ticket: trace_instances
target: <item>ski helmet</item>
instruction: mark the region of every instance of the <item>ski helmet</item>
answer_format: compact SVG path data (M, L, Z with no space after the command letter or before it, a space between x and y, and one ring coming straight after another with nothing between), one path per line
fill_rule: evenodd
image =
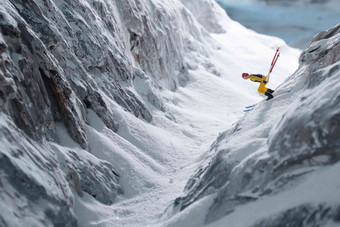
M243 73L242 76L243 79L248 79L248 75L250 74L247 73Z

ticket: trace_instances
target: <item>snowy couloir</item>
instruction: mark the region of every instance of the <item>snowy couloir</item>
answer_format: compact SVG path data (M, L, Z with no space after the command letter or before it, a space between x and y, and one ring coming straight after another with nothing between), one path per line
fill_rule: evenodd
M321 224L339 221L339 185L338 178L339 90L337 86L339 78L339 28L334 28L317 36L312 44L301 56L299 69L292 75L298 66L298 51L289 47L280 39L258 34L231 20L214 0L1 0L0 8L0 226L201 226L205 224L224 226L276 225L284 218L287 223ZM241 72L266 74L273 54L279 45L282 53L269 84L274 89L285 80L277 92L292 89L291 93L261 103L243 117L242 107L264 99L257 94L257 87L241 79ZM228 128L210 147L217 135ZM187 183L200 164L202 166Z

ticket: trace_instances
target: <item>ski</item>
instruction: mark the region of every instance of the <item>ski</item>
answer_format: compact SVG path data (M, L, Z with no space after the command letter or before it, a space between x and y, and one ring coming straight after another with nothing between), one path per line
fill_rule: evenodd
M254 105L246 106L244 110L242 111L247 112L248 112L252 110L253 110L256 105L255 103Z
M252 110L255 106L257 104L253 104L255 105L246 106L244 110L242 111L247 112L248 112Z
M244 112L248 112L252 110L253 110L256 105L255 103L254 105L246 106L244 110L242 111ZM281 93L277 94L274 94L276 95L272 98L274 99L279 96L284 95L282 94L286 94L292 91L290 90L292 89L289 89ZM270 100L272 100L271 98Z
M245 107L246 109L254 107L256 104L248 106Z

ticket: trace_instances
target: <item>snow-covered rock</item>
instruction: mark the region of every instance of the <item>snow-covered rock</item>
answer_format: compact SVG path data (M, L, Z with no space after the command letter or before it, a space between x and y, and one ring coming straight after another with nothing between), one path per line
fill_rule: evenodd
M217 4L215 0L201 0L197 1L193 0L181 0L182 3L190 10L197 20L208 32L217 33L222 33L226 31L223 27L222 22L226 22L221 18L225 17L225 13L223 11Z
M1 175L0 182L1 190L0 197L1 201L0 205L1 215L0 222L1 226L76 226L77 220L73 212L74 200L73 193L82 196L84 192L88 193L104 204L111 204L114 202L116 195L123 192L121 187L118 183L118 176L113 167L110 163L100 160L94 157L86 151L79 148L75 149L66 148L54 143L40 142L34 141L15 125L11 119L3 113L1 113L0 130L0 146L1 150L0 157L0 163Z
M5 0L0 2L0 196L0 226L35 226L122 225L141 226L158 221L161 213L179 195L189 175L196 166L195 162L219 131L239 118L240 112L235 108L241 108L246 101L260 100L260 96L245 94L245 90L254 88L239 77L247 60L247 70L267 71L267 65L262 65L279 45L285 53L277 67L276 79L271 81L271 86L277 85L295 69L297 61L297 51L288 47L282 40L257 34L230 20L213 0L200 0L201 7L196 7L194 1L164 0Z
M154 77L159 86L170 86L173 90L178 86L179 80L184 82L187 75L188 65L185 61L183 51L189 48L199 52L204 52L204 46L194 40L202 34L193 26L189 27L191 17L183 6L179 6L171 12L162 4L155 5L150 1L118 1L114 4L104 1L49 1L45 2L37 1L24 2L18 1L4 1L1 8L2 17L1 26L2 30L1 47L4 64L3 73L6 78L2 84L3 100L5 107L26 132L37 138L43 135L52 138L54 120L65 119L70 136L84 148L88 148L87 139L82 126L86 123L85 113L87 108L93 109L103 120L110 129L117 131L118 125L100 92L102 89L108 97L114 100L129 112L150 122L152 118L143 100L139 100L129 88L135 76L135 67L140 67L149 76ZM182 13L181 20L177 20L175 13ZM176 18L175 23L166 23ZM35 127L37 131L30 130ZM36 106L41 108L32 108Z
M190 12L180 3L176 1L128 0L68 0L64 1L54 0L40 1L3 0L0 4L0 128L1 140L0 163L0 194L1 198L0 213L0 226L21 226L25 223L34 226L70 226L78 224L74 212L74 196L88 193L101 203L112 204L117 195L124 193L118 182L118 174L110 163L98 159L93 155L101 152L96 144L91 144L94 129L90 125L89 112L98 116L106 128L113 133L118 132L123 117L118 114L124 111L146 123L153 122L152 109L166 111L159 93L159 89L169 89L173 91L188 81L188 69L197 67L196 62L204 61L209 63L208 52L204 46L203 35L208 37ZM196 52L199 59L186 60L186 52ZM126 144L121 150L128 149Z
M274 100L260 102L230 129L222 133L212 145L207 158L197 172L188 182L185 189L185 194L174 202L174 211L190 210L193 205L202 201L207 202L201 199L211 194L210 206L205 217L205 223L214 226L274 226L282 224L286 226L322 226L333 223L339 225L340 217L339 189L340 183L337 174L340 170L340 142L339 138L340 130L339 124L340 120L340 24L326 31L322 32L316 35L309 48L302 52L300 58L300 65L297 71L283 83L274 94ZM288 89L293 89L290 93L275 95Z

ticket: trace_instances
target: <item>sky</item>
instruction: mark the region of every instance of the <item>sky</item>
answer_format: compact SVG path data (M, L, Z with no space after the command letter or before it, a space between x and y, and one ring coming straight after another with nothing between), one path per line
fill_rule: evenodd
M221 0L216 0L226 11L231 18L237 21L246 27L263 34L280 37L289 45L296 48L303 49L307 48L314 36L319 32L331 28L340 22L340 1L332 1L328 4L290 4L292 5L283 4L288 1L277 1L280 2L284 2L281 4L274 4L268 5L260 1L252 0L247 1ZM294 1L298 3L302 1Z

